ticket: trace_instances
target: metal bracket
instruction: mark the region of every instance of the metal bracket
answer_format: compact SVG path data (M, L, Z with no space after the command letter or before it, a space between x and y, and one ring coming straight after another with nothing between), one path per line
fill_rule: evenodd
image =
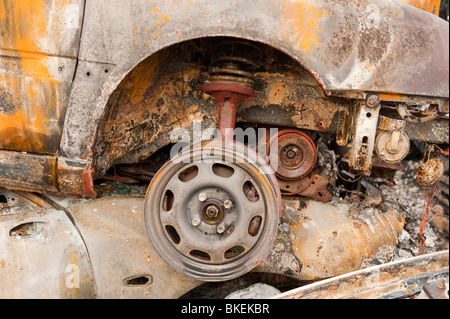
M340 146L345 146L349 143L351 129L352 121L351 116L347 113L349 113L347 109L340 112L337 128L336 137L336 143Z
M370 94L364 102L358 102L354 118L354 122L352 144L349 163L351 167L356 170L361 170L365 171L370 170L372 162L372 158L377 127L380 105L378 97Z

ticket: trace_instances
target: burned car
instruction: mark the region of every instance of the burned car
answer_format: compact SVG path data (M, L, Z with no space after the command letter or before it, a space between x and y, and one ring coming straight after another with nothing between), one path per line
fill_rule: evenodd
M7 0L0 2L0 277L2 297L73 298L176 298L193 295L206 287L242 280L294 288L302 283L327 279L364 269L376 258L392 256L406 222L393 191L394 176L406 158L415 152L419 166L416 180L421 186L432 190L444 175L449 143L449 23L439 16L441 1L404 1L384 0L344 1L328 0L306 1L280 0L231 1L203 0L130 1L56 0L18 1ZM448 269L448 251L438 260L435 273Z

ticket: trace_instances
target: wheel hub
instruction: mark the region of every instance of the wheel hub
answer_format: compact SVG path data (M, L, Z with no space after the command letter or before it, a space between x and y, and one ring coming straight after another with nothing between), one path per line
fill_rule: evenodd
M207 203L202 209L202 219L206 222L212 224L216 224L222 220L223 214L223 206L219 203Z

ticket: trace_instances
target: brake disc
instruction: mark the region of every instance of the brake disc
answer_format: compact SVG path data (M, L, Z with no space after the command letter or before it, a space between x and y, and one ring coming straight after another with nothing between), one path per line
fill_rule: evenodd
M223 148L221 143L212 141L175 156L160 169L154 177L147 191L144 210L146 227L149 238L155 249L164 260L175 270L193 278L206 281L221 281L233 279L251 270L262 261L272 247L277 231L281 206L281 198L276 178L265 161L241 144L236 144Z

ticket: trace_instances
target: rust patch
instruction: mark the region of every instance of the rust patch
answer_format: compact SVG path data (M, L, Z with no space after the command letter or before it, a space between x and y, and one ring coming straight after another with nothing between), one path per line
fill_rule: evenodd
M108 167L118 161L125 162L137 162L149 156L159 148L170 143L170 133L173 129L190 127L193 121L203 121L211 124L210 117L216 114L216 106L213 99L204 98L196 89L195 85L199 83L201 69L190 63L184 64L180 62L178 56L184 56L182 52L175 50L168 55L157 54L160 57L152 57L143 61L137 68L127 75L110 98L102 121L99 127L94 163L96 168L95 176L102 175ZM149 69L152 73L148 74Z
M303 222L291 225L291 231L296 235L292 241L296 254L304 263L301 278L307 280L314 280L339 275L350 271L359 269L375 258L380 249L385 248L387 253L396 247L396 239L404 225L403 217L398 218L398 212L392 210L385 213L372 209L358 208L356 215L351 215L350 207L334 203L322 206L316 202L311 202L308 209L304 211ZM346 255L345 259L338 257Z
M358 43L358 56L360 60L366 62L370 64L375 64L379 62L387 52L389 44L391 40L391 34L389 29L389 25L382 24L376 27L366 27L362 29Z
M82 180L83 190L83 194L88 197L94 197L97 195L95 190L94 187L94 182L92 173L92 169L90 166L89 169L86 171L82 173Z
M129 91L129 99L132 104L137 104L143 101L145 96L146 91L151 85L154 81L156 76L156 69L158 65L158 52L157 54L152 55L148 62L145 63L140 67L133 70L130 75L130 81L128 82L130 86Z
M332 62L335 67L341 67L348 62L345 62L354 50L354 42L356 37L355 33L353 29L354 22L348 20L352 18L347 16L344 18L345 22L340 24L334 32L332 33L331 38L327 46L327 48L333 56Z
M436 184L442 177L444 173L445 168L445 164L441 158L435 157L437 158L432 158L425 162L421 163L417 171L416 175L416 179L419 185L425 187L430 187Z
M0 113L8 114L12 114L17 108L18 107L14 105L14 102L12 96L2 88L0 86Z

